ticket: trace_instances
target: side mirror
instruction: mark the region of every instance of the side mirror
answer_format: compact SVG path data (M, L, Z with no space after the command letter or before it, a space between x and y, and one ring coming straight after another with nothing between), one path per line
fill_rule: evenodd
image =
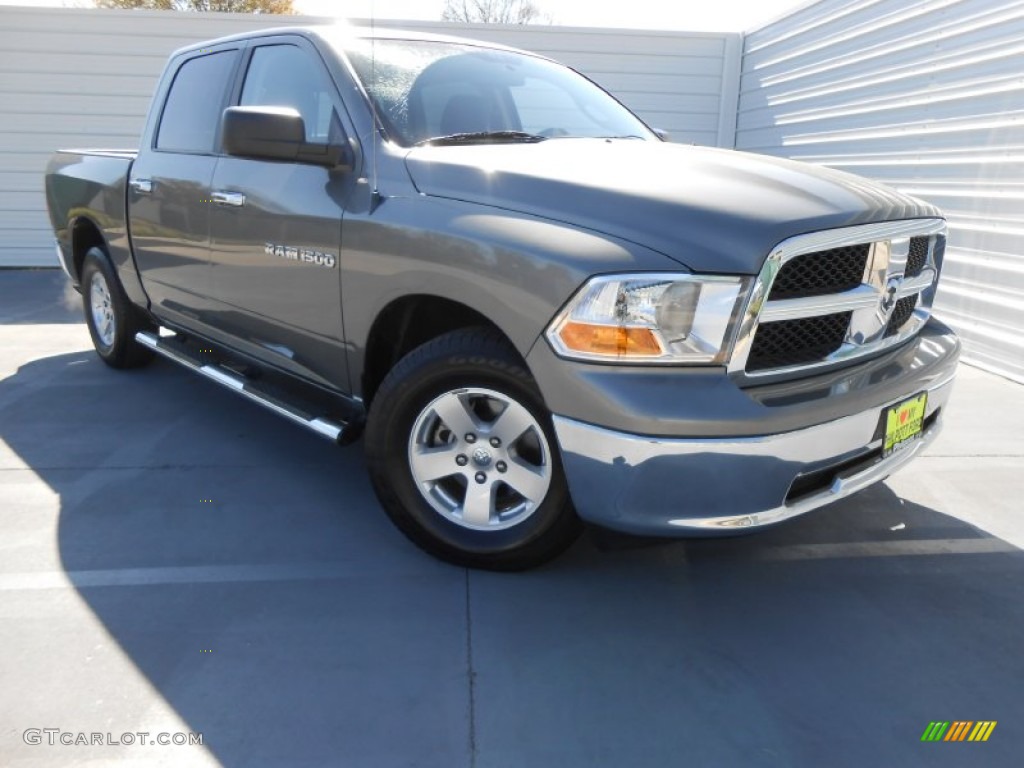
M223 113L223 149L228 155L257 159L315 164L333 168L350 167L345 146L309 143L305 141L306 134L304 120L296 109L288 107L259 106L255 107L229 107Z
M661 141L666 142L671 142L671 136L669 132L663 129L657 128L652 128L653 132L658 136Z

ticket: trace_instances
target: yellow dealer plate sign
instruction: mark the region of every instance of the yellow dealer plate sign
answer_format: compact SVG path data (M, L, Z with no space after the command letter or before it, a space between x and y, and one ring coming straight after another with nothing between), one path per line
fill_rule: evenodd
M887 456L904 447L920 436L922 430L927 401L927 393L923 393L887 409L886 428L883 446L883 456Z

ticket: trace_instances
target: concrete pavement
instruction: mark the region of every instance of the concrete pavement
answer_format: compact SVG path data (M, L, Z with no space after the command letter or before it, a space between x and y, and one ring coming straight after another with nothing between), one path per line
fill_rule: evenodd
M64 307L63 275L54 271L0 271L0 764L7 766L141 765L308 766L560 766L1017 766L1024 748L1024 555L1024 387L963 366L941 437L913 467L864 493L757 536L726 540L650 542L591 532L559 561L530 573L510 575L468 572L424 556L390 526L370 491L359 444L342 450L163 360L133 373L112 372L94 356L78 309ZM78 734L202 733L203 745L72 745L26 744L27 728ZM921 744L920 737L931 720L995 720L999 723L985 744Z

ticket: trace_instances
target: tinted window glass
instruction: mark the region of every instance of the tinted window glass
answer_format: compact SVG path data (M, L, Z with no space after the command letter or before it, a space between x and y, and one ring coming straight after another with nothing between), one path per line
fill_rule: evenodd
M268 106L293 107L304 119L307 142L321 143L336 142L340 139L340 125L334 107L331 94L333 88L319 65L303 49L290 45L261 46L254 51L247 72L240 103L241 106Z
M587 136L602 135L615 118L608 110L612 102L576 101L570 92L545 79L528 76L508 89L517 110L522 130L533 134Z
M184 63L176 74L167 99L159 128L156 146L161 150L195 152L212 152L225 91L235 57L235 51L226 51L189 60Z
M632 136L652 140L656 138L643 123L602 89L567 67L530 55L463 44L384 39L378 40L339 40L391 137L406 147L436 137L461 133L501 131L525 131L547 137L605 137Z

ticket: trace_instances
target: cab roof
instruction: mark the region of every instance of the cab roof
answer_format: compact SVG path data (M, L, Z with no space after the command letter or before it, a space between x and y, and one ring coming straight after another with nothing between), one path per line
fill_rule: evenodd
M469 45L524 54L538 57L535 53L487 41L456 36L384 27L352 25L344 22L335 24L282 26L250 31L204 41L182 47L174 52L174 56L228 43L245 41L280 35L298 35L312 39L319 39L329 44L347 39L358 40L374 39L383 40L408 40Z

